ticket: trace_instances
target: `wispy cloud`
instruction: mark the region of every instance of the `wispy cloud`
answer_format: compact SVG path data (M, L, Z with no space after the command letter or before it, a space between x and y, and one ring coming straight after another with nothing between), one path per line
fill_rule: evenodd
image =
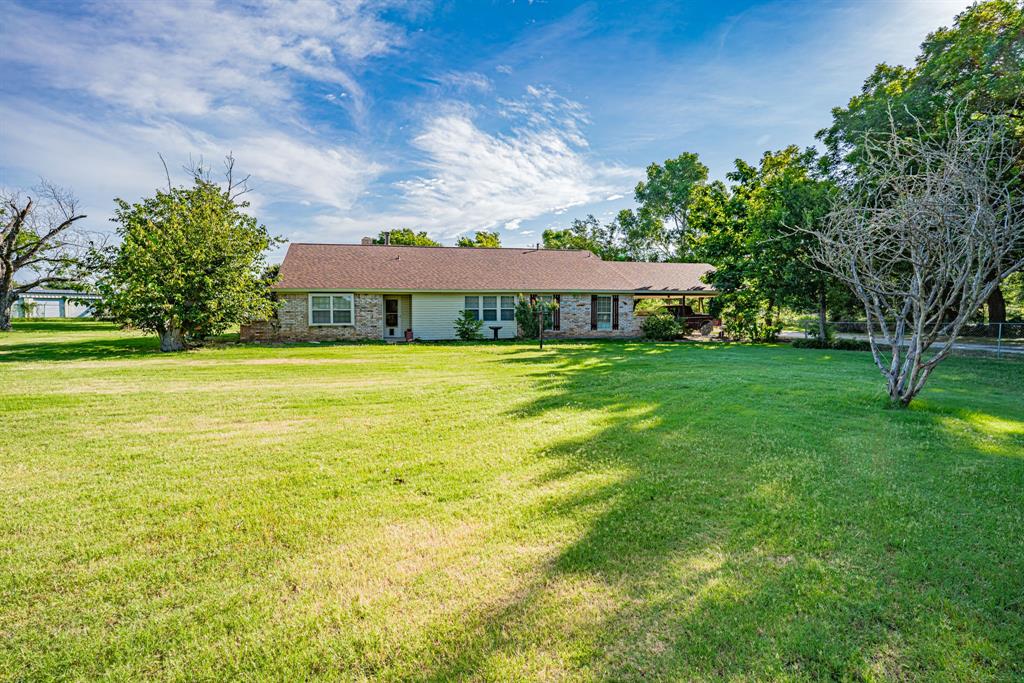
M460 91L470 91L474 90L485 92L492 90L493 84L490 78L478 72L467 72L449 71L439 77L438 81L442 84L450 88Z
M416 227L441 238L476 229L500 230L511 244L547 224L627 205L645 164L696 150L719 176L738 158L756 159L767 145L807 144L879 61L909 63L926 32L949 22L968 0L802 3L767 0L734 15L667 2L649 4L648 24L615 22L631 10L616 3L584 3L568 9L537 5L518 29L509 24L480 42L458 12L439 12L445 21L418 22L431 0L279 0L147 2L139 0L93 0L85 4L5 0L0 35L0 184L32 184L40 174L76 188L101 226L115 196L135 198L165 182L156 152L165 153L175 173L191 152L215 164L230 150L252 179L261 220L292 239L343 240L391 227ZM509 8L502 3L480 3L480 15L507 19Z
M421 133L413 139L413 144L427 156L425 175L399 183L403 196L403 207L408 213L421 216L453 233L468 229L489 228L513 221L529 219L598 199L627 187L638 171L589 158L582 126L587 120L583 107L548 88L530 87L522 99L501 101L501 114L513 124L509 133L489 133L478 127L471 110L462 105L427 120Z
M350 0L256 1L242 6L203 0L170 3L113 1L87 5L80 14L15 3L5 5L5 20L0 26L0 65L8 75L0 104L0 146L4 167L29 179L42 174L79 190L94 216L109 215L112 196L135 197L164 183L157 152L166 154L173 173L192 154L215 163L232 151L258 191L253 197L262 207L286 202L346 212L384 168L358 144L322 125L314 127L307 120L300 91L319 88L324 99L343 106L357 126L364 113L364 92L353 74L366 59L389 53L406 39L403 30L379 17L384 4ZM33 87L19 88L16 79Z
M225 107L287 103L293 78L302 77L345 89L358 107L363 94L349 67L370 56L385 53L404 38L400 30L382 21L360 1L337 3L326 0L309 0L299 3L268 1L234 7L207 0L190 0L186 2L110 2L88 7L94 11L75 17L62 13L38 11L15 4L6 7L3 26L4 60L19 64L54 87L83 92L134 112L196 116L205 115Z
M349 210L373 179L385 169L379 163L347 147L318 145L264 127L243 128L240 134L221 136L204 132L169 121L136 124L124 122L95 123L70 114L56 113L37 106L11 108L0 104L0 117L6 124L0 127L0 148L8 150L7 164L53 170L51 177L60 182L90 189L87 199L91 215L104 216L114 195L132 199L164 184L164 174L156 153L161 152L167 157L176 180L182 180L181 166L190 155L200 156L217 170L224 155L233 151L242 171L253 175L252 184L265 202L305 202L341 210Z

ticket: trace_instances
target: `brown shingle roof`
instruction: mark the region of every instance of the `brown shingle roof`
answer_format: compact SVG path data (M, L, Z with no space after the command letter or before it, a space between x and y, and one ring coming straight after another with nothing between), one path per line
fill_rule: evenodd
M653 293L688 291L705 291L712 292L713 288L701 281L702 276L715 269L707 263L662 263L640 262L608 262L634 284L634 292Z
M280 290L495 291L608 291L617 292L640 291L693 291L710 290L699 278L712 268L706 264L629 264L606 262L588 251L517 248L488 249L483 248L431 247L292 243L281 266L281 278L275 288ZM640 269L632 266L656 266L660 268Z

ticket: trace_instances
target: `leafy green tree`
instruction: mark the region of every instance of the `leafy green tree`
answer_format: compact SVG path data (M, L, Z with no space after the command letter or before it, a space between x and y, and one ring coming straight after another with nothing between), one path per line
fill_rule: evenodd
M920 123L936 135L948 124L951 111L966 102L973 112L1005 115L1015 121L1018 133L1024 135L1024 55L1021 44L1024 33L1024 3L1013 0L992 0L971 6L957 17L952 27L941 28L928 35L913 67L878 65L866 81L860 94L852 98L846 107L833 108L833 124L818 134L829 150L833 161L846 161L856 164L865 154L865 135L885 134L890 130L890 112L901 134L915 134Z
M121 243L93 254L100 271L96 286L102 298L101 311L122 325L158 333L161 351L178 351L227 329L231 324L269 317L275 309L266 289L274 271L267 268L264 254L271 245L279 243L256 218L244 212L248 202L238 200L239 194L229 181L227 190L197 173L192 187L174 187L134 204L118 199L114 218Z
M381 231L377 238L373 238L373 244L382 245L386 244L412 246L430 246L432 247L441 246L441 244L429 237L425 231L416 232L407 228L386 231Z
M622 253L626 261L646 261L679 260L675 255L679 253L678 243L673 241L675 237L670 231L666 231L664 223L660 218L656 218L651 212L642 207L637 210L626 209L619 211L613 223L621 236Z
M555 310L559 307L554 302L546 303L538 299L533 299L524 295L520 295L516 303L515 314L518 329L521 337L527 339L534 339L539 337L539 318L543 315L546 328L552 324Z
M814 237L798 229L815 227L828 212L832 183L815 176L818 165L815 152L791 146L780 151L765 153L757 167L737 159L735 170L726 176L734 184L728 188L720 182L696 188L692 197L690 220L696 236L694 246L696 254L717 267L709 280L721 294L712 302L714 312L722 312L734 335L757 340L773 340L781 329L779 314L782 307L819 311L819 330L824 334L829 292L842 291L835 281L816 269L811 254Z
M1010 276L1004 281L1003 286L1008 304L1008 319L1017 322L1024 322L1024 272L1019 272Z
M828 163L835 170L854 175L865 162L868 139L889 134L892 125L904 136L941 135L956 110L967 107L971 115L993 115L1006 118L1008 127L1019 143L1024 144L1024 31L1024 4L1018 0L988 0L971 6L958 16L952 26L938 29L927 37L913 67L879 64L866 81L860 94L852 98L846 106L833 109L833 125L817 134L829 150ZM997 286L987 302L990 322L1005 320L1006 310L1003 294Z
M456 242L456 246L461 247L492 248L501 248L500 236L497 232L477 231L472 238L465 236L460 237Z
M616 221L603 225L594 215L590 214L586 218L573 220L569 228L559 230L547 229L542 234L544 247L548 249L572 249L587 250L597 255L604 260L623 260L623 249L619 243L619 225Z
M645 181L641 181L635 188L635 198L640 207L637 212L620 213L618 221L634 251L646 251L649 257L641 260L664 260L686 258L692 255L690 209L695 189L705 184L708 177L708 169L694 153L684 153L673 159L666 160L662 166L655 163L648 166Z

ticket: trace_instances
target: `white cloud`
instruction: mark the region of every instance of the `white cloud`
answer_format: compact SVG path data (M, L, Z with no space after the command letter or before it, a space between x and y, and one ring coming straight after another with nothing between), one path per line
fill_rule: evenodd
M616 201L625 198L626 195L621 193L615 193L617 194L612 194L605 197L605 201Z
M287 219L292 219L296 206L347 212L383 168L355 146L305 124L295 90L312 82L328 91L322 97L361 117L363 93L352 74L363 60L386 53L404 41L403 31L379 18L383 3L358 0L257 0L244 6L205 0L178 2L132 2L114 0L84 6L83 14L42 11L25 4L8 3L0 30L0 65L5 75L4 99L0 104L0 164L7 182L26 185L42 175L79 192L96 227L103 227L116 195L132 200L166 183L157 153L164 153L176 182L185 179L180 167L192 155L200 155L218 171L223 155L233 151L241 171L252 174L250 201L259 212L290 203ZM15 79L33 84L31 88L19 88Z
M475 90L483 92L488 92L493 88L493 84L487 76L477 72L461 72L451 71L444 74L438 78L439 83L459 91L466 91Z
M551 87L527 85L526 95L518 99L499 99L501 116L514 121L522 121L535 128L558 128L563 136L576 147L587 147L587 142L582 132L582 127L591 123L589 116L583 106L579 103L561 96Z
M253 175L250 184L257 192L248 197L255 210L279 201L308 202L341 211L349 210L369 183L384 169L380 165L345 147L318 145L269 129L245 128L245 135L221 137L192 130L169 121L157 124L95 123L67 114L54 113L40 107L10 107L0 104L0 148L6 151L5 163L27 169L74 189L82 195L95 228L103 227L101 217L109 215L115 195L132 201L166 183L157 152L165 154L174 182L184 181L183 167L190 154L201 156L216 176L220 172L223 156L232 151L238 162L239 171ZM35 176L22 178L25 183L33 181Z
M325 147L301 141L282 134L268 131L261 135L257 134L234 140L220 141L219 148L233 150L240 163L252 174L256 183L273 185L286 191L288 197L302 197L341 210L349 209L371 180L384 170L382 166L343 146Z
M490 134L478 127L470 111L461 106L430 118L412 143L427 156L427 174L398 184L404 195L403 208L407 213L423 217L430 225L443 226L452 231L493 227L506 223L524 220L594 201L627 187L637 175L636 169L601 163L589 158L582 126L587 120L582 106L558 95L552 89L530 87L521 100L501 100L501 114L512 122L513 128L505 134Z
M289 96L291 78L304 77L340 87L353 94L358 106L363 93L349 71L349 64L387 52L404 37L358 0L341 3L319 0L284 2L273 0L235 7L204 0L181 2L112 2L97 6L96 12L77 19L8 5L0 37L5 47L3 60L20 64L56 88L81 91L134 112L200 116L242 100L249 105L285 104Z
M505 223L503 227L505 230L514 231L518 230L522 222L522 219L515 219Z

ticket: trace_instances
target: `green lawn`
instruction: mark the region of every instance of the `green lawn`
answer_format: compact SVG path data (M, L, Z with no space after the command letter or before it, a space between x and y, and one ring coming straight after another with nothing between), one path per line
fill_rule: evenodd
M866 354L733 345L593 343L442 345L224 346L172 356L158 354L154 340L94 323L24 323L0 340L0 679L453 679L871 679L1020 680L1024 675L1024 362L955 358L945 362L911 410L887 409L880 379Z

